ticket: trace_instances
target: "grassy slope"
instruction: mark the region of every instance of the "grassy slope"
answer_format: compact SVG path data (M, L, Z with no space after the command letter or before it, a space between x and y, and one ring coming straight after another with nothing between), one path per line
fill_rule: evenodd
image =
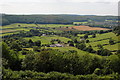
M31 37L23 38L27 40L32 39L34 41L40 40L42 43L43 44L50 44L50 41L53 39L60 39L61 41L66 43L68 40L72 40L71 39L63 37L55 36L43 36L39 37L37 36L33 36L35 37Z
M98 48L94 46L97 46L97 44L102 44L100 45L107 44L108 44L108 45L102 46L105 48L109 50L118 50L118 45L119 47L120 43L117 43L113 45L109 45L109 40L109 39L106 38L112 38L112 39L116 41L114 42L120 41L118 38L120 37L120 36L116 36L114 33L110 32L109 33L99 34L97 34L96 38L88 38L88 40L92 41L90 43L86 43L86 45L90 45L93 46L93 47L96 51ZM107 40L102 40L102 39L106 39ZM97 40L101 40L102 41L97 41ZM94 43L94 41L95 41L95 42Z
M48 49L46 48L56 49L63 52L71 50L76 50L79 56L80 54L81 58L82 56L87 55L88 55L88 54L92 56L96 56L100 58L102 58L102 56L94 54L91 53L91 54L88 52L80 50L74 47L43 47L40 49L44 48ZM21 55L20 53L19 57L21 58L25 58L25 55ZM31 48L23 48L29 50L34 50ZM36 53L37 55L37 52Z

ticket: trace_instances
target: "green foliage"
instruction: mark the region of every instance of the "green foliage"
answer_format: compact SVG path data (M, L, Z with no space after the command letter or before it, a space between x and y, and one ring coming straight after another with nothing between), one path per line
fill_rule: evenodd
M87 40L86 39L86 43L89 43L91 41Z
M96 52L98 55L105 56L109 56L113 54L108 50L106 49L101 49Z
M93 33L92 38L95 38L96 36L96 34L94 34Z
M40 52L40 47L36 46L33 46L33 51L36 51Z
M93 49L91 45L89 45L89 46L83 49L83 50L91 53L95 53L95 51Z
M6 43L2 42L2 54L3 62L3 66L5 66L5 68L10 68L16 70L16 69L19 70L20 69L20 65L21 65L16 51L10 50L10 49L7 45Z
M40 47L41 45L41 41L39 40L34 42L35 46L36 46Z
M114 32L117 36L120 35L120 26L118 25L119 26L115 26L113 29ZM118 24L119 24L119 23L118 22Z
M61 72L67 72L73 74L84 74L93 73L93 72L96 67L100 67L101 61L101 59L100 58L96 56L94 57L90 55L85 55L82 57L81 57L75 52L69 52L71 51L64 53L60 52L56 50L49 49L45 49L43 50L38 54L31 54L27 55L25 59L23 61L22 65L24 69L29 70L33 70L41 72L41 71L44 72L56 71ZM60 65L59 63L60 61Z
M11 49L15 49L13 50L18 51L22 50L22 49L18 43L17 42L13 42L11 45Z
M120 73L120 68L117 66L120 66L120 57L119 57L116 55L111 55L110 57L109 55L108 61L109 59L109 63L108 64L111 70L114 70L112 71L116 72Z
M86 40L88 38L88 34L85 34L84 37Z
M96 28L96 26L103 27L107 26L107 27L117 24L115 21L117 21L115 20L119 18L116 16L87 16L83 15L85 16L77 15L11 15L1 14L3 19L2 18L2 22L3 24L1 25L5 25L13 23L31 23L29 24L33 23L37 26L40 26L37 24L73 24L73 22L77 23L81 23L80 22L85 25L86 24L91 26L95 26ZM106 21L105 23L105 20L109 20L108 19L112 21L113 22Z
M79 49L83 50L86 46L84 43L79 43L81 44L76 44L76 47Z
M101 74L101 70L98 68L96 68L94 72L93 73L93 74L100 75Z
M10 50L7 44L3 42L2 43L2 57L8 59L10 58Z
M96 46L100 49L103 49L103 46L100 44L99 44Z
M114 44L114 40L110 39L109 42L110 45L113 45Z
M54 72L56 71L47 73L32 71L28 70L22 71L13 71L9 69L4 69L3 67L3 75L2 79L5 80L74 80L72 79L77 80L119 80L120 76L119 74L114 74L102 76L94 75L96 74L82 75L74 75L66 73Z
M116 54L120 54L120 50L117 50Z

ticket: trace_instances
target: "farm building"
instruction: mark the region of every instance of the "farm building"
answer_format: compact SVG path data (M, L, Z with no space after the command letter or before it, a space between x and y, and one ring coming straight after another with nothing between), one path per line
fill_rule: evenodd
M42 34L42 36L46 36L46 34Z
M50 45L50 47L63 47L63 45L61 44L54 44Z
M81 37L80 41L84 41L86 39L82 38Z

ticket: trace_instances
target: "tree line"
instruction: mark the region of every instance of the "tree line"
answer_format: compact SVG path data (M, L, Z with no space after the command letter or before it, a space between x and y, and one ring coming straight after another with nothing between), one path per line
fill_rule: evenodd
M91 16L83 15L85 16L77 15L15 15L1 14L2 16L2 25L6 25L14 23L26 23L31 24L29 23L38 24L73 24L73 22L85 22L83 21L88 22L90 20L92 20L94 22L104 22L106 20L111 20L115 21L117 20L117 16ZM100 25L99 23L98 25Z

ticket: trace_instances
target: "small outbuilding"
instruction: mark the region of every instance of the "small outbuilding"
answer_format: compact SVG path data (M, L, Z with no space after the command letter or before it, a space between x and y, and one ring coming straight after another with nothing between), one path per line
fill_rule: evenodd
M50 47L63 47L63 45L61 44L54 44L50 45Z

